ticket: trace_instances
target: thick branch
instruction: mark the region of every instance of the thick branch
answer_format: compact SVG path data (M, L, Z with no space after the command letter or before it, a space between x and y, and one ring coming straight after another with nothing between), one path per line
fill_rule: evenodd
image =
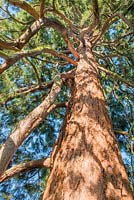
M126 80L116 73L109 70L103 67L98 65L98 69L99 69L107 74L111 76L115 79L117 79L127 85L134 88L134 84Z
M7 69L14 64L19 60L23 58L24 58L28 57L33 56L31 57L39 55L42 53L49 53L54 56L56 56L60 58L64 59L69 62L69 63L75 65L76 67L77 63L77 62L65 55L61 53L59 53L53 50L54 49L44 48L38 49L40 48L26 52L22 52L16 53L13 57L9 58L1 65L0 70L0 74L4 72Z
M29 41L33 36L34 35L44 26L49 27L51 27L59 31L61 34L69 49L74 56L78 59L79 59L79 55L77 51L74 48L72 44L69 39L68 34L68 32L64 25L62 25L57 19L45 18L46 17L42 18L41 20L41 18L33 23L20 37L20 38L16 40L17 41L11 43L9 42L5 43L5 47L4 45L4 41L0 40L0 47L3 49L9 49L15 50L22 49L25 45L25 44L29 42Z
M13 42L7 42L0 40L0 48L3 49L15 50L22 49L36 33L45 25L46 22L46 26L49 25L49 18L47 21L46 17L44 21L40 19L35 21L31 26L27 28L25 32L21 34L21 36Z
M35 9L30 6L27 2L23 1L13 0L9 0L9 4L10 3L15 6L21 8L27 12L31 15L36 19L40 18L39 17L39 16Z
M2 182L20 173L29 171L36 168L50 168L50 158L46 158L48 159L43 159L30 161L22 163L16 166L14 166L4 172L0 177L0 182Z
M45 3L45 0L41 0L40 3L40 18L44 17L44 11L45 5L44 7Z
M25 45L26 44L27 44L32 37L41 29L44 24L40 22L42 21L40 20L41 19L37 20L34 22L33 23L30 27L28 27L26 31L15 41L15 46L19 47L18 48L18 49L22 49Z
M68 35L68 31L65 26L61 24L58 20L55 19L43 18L43 21L46 26L54 28L58 30L61 34L69 49L74 56L79 59L80 58L78 53L74 48L72 44L69 39Z
M60 91L62 82L59 76L57 75L54 82L53 86L50 92L43 102L38 106L22 120L19 123L8 138L5 143L6 144L3 144L0 150L0 175L2 174L8 165L13 155L16 150L28 136L32 130L38 126L44 119L50 111L51 106L53 106L53 104L56 98Z
M93 0L93 8L94 20L95 24L99 24L99 13L98 0Z

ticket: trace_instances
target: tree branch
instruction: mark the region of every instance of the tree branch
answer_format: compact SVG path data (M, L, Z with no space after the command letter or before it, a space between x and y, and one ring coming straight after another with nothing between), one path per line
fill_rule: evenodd
M36 67L32 61L29 61L31 60L27 58L25 59L28 63L29 64L31 65L35 73L37 81L39 86L41 86L41 79L38 71Z
M64 25L60 23L57 19L44 18L42 19L44 23L46 26L54 28L58 30L61 34L69 49L74 56L78 59L80 58L79 54L78 53L74 48L72 44L69 39L68 35L68 31Z
M0 57L6 60L9 58L8 55L1 51L0 52Z
M46 88L50 88L52 86L53 82L54 81L48 81L50 82L45 83L47 82L42 82L41 85L36 85L34 84L30 86L21 88L11 93L7 94L4 95L0 94L0 98L2 99L0 103L2 106L3 104L7 105L7 102L12 100L23 95L27 95L25 94L36 92L38 90L44 90Z
M30 86L21 88L12 92L13 93L5 94L5 96L1 94L0 95L0 96L2 100L2 102L0 102L1 105L6 104L7 104L8 101L10 101L15 98L19 97L23 95L27 95L25 94L36 92L38 90L45 90L43 89L52 87L53 82L54 83L53 80L46 82L41 82L41 85L37 85L33 84ZM61 73L60 75L63 81L64 82L69 79L73 79L74 78L75 70L74 68L73 70L69 70L71 71L65 73Z
M125 131L119 130L113 130L116 135L124 135L129 137L129 133Z
M21 52L17 53L13 56L10 58L9 58L1 65L0 70L0 74L4 72L7 69L14 64L19 60L23 58L24 58L28 57L33 56L31 57L39 55L42 53L49 53L54 56L56 56L60 58L64 59L69 62L69 63L75 65L76 67L77 63L77 62L65 55L66 54L59 53L52 49L46 48L39 48L25 52Z
M115 78L116 79L117 79L130 87L133 87L134 89L134 84L126 80L116 73L109 70L99 65L98 64L98 69L99 69L109 75Z
M99 13L98 0L93 0L93 10L94 18L94 22L95 24L99 24Z
M9 4L9 2L6 7L6 10L2 8L1 8L5 13L6 11L7 15L9 15L12 19L18 23L21 23L23 25L28 25L28 22L24 22L19 20L15 18L13 14L10 13Z
M21 36L14 42L15 44L13 45L17 46L18 49L22 49L25 45L26 44L27 44L32 37L45 25L41 22L40 18L39 20L36 20L35 23L34 21L32 25L27 28L25 32L21 34Z
M94 18L93 23L90 24L90 26L88 26L82 29L80 36L82 41L84 37L86 34L90 35L88 34L92 34L94 29L99 25L99 20L100 22L99 17L99 13L98 0L93 0L93 16Z
M30 161L22 163L18 165L12 167L4 172L0 177L0 183L20 173L29 171L36 168L50 168L50 158L45 158L47 159L42 159Z
M41 0L40 3L40 18L44 17L44 10L45 6L44 5L46 0Z
M39 19L39 16L35 9L30 6L31 5L24 1L13 0L9 0L9 4L10 3L15 6L21 8L27 12L35 18L36 20Z
M92 40L94 46L96 43L97 43L106 31L107 29L111 24L112 23L116 20L113 19L118 16L117 15L116 13L114 14L113 14L107 19L106 20L103 25L99 33L95 38L95 39Z
M45 18L40 18L40 19L35 21L20 37L20 38L16 40L17 41L11 43L0 40L0 47L3 49L15 50L22 49L25 45L33 36L34 35L44 26L49 27L51 27L59 31L61 34L69 49L74 56L78 59L80 58L78 53L75 49L70 41L68 36L68 32L64 25L63 25L56 19L49 18L43 17Z
M57 14L57 15L61 17L61 19L62 19L71 27L75 27L75 26L70 19L67 18L63 13L58 10L57 10L56 6L56 2L57 1L53 0L53 10L52 11Z
M53 9L50 11L56 14L63 20L64 20L64 22L68 24L71 31L71 35L77 44L81 43L80 42L79 38L75 35L78 34L78 28L77 30L78 26L77 28L76 25L75 26L69 18L68 18L61 12L56 8L56 2L57 1L53 0ZM76 55L74 54L76 57L77 58L79 58L79 55L75 52L73 52L77 54ZM71 41L67 41L67 43L69 42ZM70 42L69 46L71 44ZM71 46L70 46L71 48L73 47ZM70 47L69 49L71 50ZM73 48L72 50L74 51Z
M53 86L50 92L42 103L38 106L23 119L18 124L6 141L5 144L3 144L0 150L0 175L2 174L8 165L12 157L16 150L29 135L31 131L39 125L44 119L48 114L50 112L51 108L53 109L54 102L56 98L60 91L62 83L61 79L59 75L58 74L55 78Z
M117 16L125 22L128 26L129 27L133 29L134 29L134 25L122 14L121 13L117 13Z
M105 22L102 27L100 32L97 36L93 41L93 44L96 44L100 39L106 31L107 29L111 24L112 23L116 21L116 18L122 19L130 28L134 29L134 25L132 24L131 23L123 14L119 13L115 13L111 15Z
M19 50L16 46L15 48L14 42L7 42L0 39L0 48L1 50L4 49L18 51Z

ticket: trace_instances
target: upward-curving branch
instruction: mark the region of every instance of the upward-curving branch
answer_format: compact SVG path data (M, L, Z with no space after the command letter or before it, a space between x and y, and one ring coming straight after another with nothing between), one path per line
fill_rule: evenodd
M37 127L40 122L44 120L44 119L48 114L51 110L51 107L53 110L53 106L52 106L56 98L60 91L62 83L62 81L59 75L58 74L55 78L53 86L50 92L43 102L38 106L22 120L19 123L8 138L5 143L6 144L3 144L0 150L0 175L4 172L16 150L29 135L32 130Z
M42 159L29 161L22 163L16 166L14 166L4 172L0 177L0 183L10 178L11 178L16 175L20 173L29 171L36 168L50 168L50 158L45 158L47 159Z

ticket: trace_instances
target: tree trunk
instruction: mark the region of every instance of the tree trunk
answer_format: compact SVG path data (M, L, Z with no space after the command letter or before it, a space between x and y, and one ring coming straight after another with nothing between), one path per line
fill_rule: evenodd
M114 135L111 126L108 116L107 107L105 102L103 93L98 76L97 64L92 53L90 43L86 41L86 47L82 47L80 51L80 60L77 67L75 77L74 85L72 94L64 125L62 129L61 134L52 154L53 166L48 180L46 189L43 196L43 200L116 200L131 200L133 199L127 175L123 164L118 146Z

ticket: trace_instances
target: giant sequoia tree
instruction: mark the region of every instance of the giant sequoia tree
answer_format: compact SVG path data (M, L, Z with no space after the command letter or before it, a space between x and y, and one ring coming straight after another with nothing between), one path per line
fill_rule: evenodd
M133 49L134 19L133 14L134 4L132 0L128 1L114 0L95 0L71 1L67 0L63 1L59 0L29 0L25 1L9 0L7 1L1 1L1 11L0 20L1 24L0 43L0 54L1 60L0 75L0 94L1 116L6 114L8 119L0 123L5 124L7 129L10 124L11 132L8 137L2 135L1 140L2 144L0 150L0 180L1 182L19 173L36 168L49 168L50 172L44 192L42 196L43 200L51 199L56 200L83 200L87 199L100 200L110 199L117 200L132 200L133 198L130 186L133 188L133 170L129 173L130 181L122 161L120 151L114 134L123 135L119 143L127 144L128 149L133 155L133 103L132 103L134 83L133 82L134 77L133 72L134 61L132 53ZM38 126L40 134L45 130L50 132L48 145L46 149L48 158L44 152L44 158L40 159L29 160L18 165L12 166L15 162L15 157L21 145L33 134L25 146L27 151L27 144L32 142ZM64 122L58 135L54 130L45 128L53 122L59 123ZM21 154L21 160L23 160L23 151L20 150ZM47 141L47 137L45 135L42 140ZM108 110L111 119L109 119Z

